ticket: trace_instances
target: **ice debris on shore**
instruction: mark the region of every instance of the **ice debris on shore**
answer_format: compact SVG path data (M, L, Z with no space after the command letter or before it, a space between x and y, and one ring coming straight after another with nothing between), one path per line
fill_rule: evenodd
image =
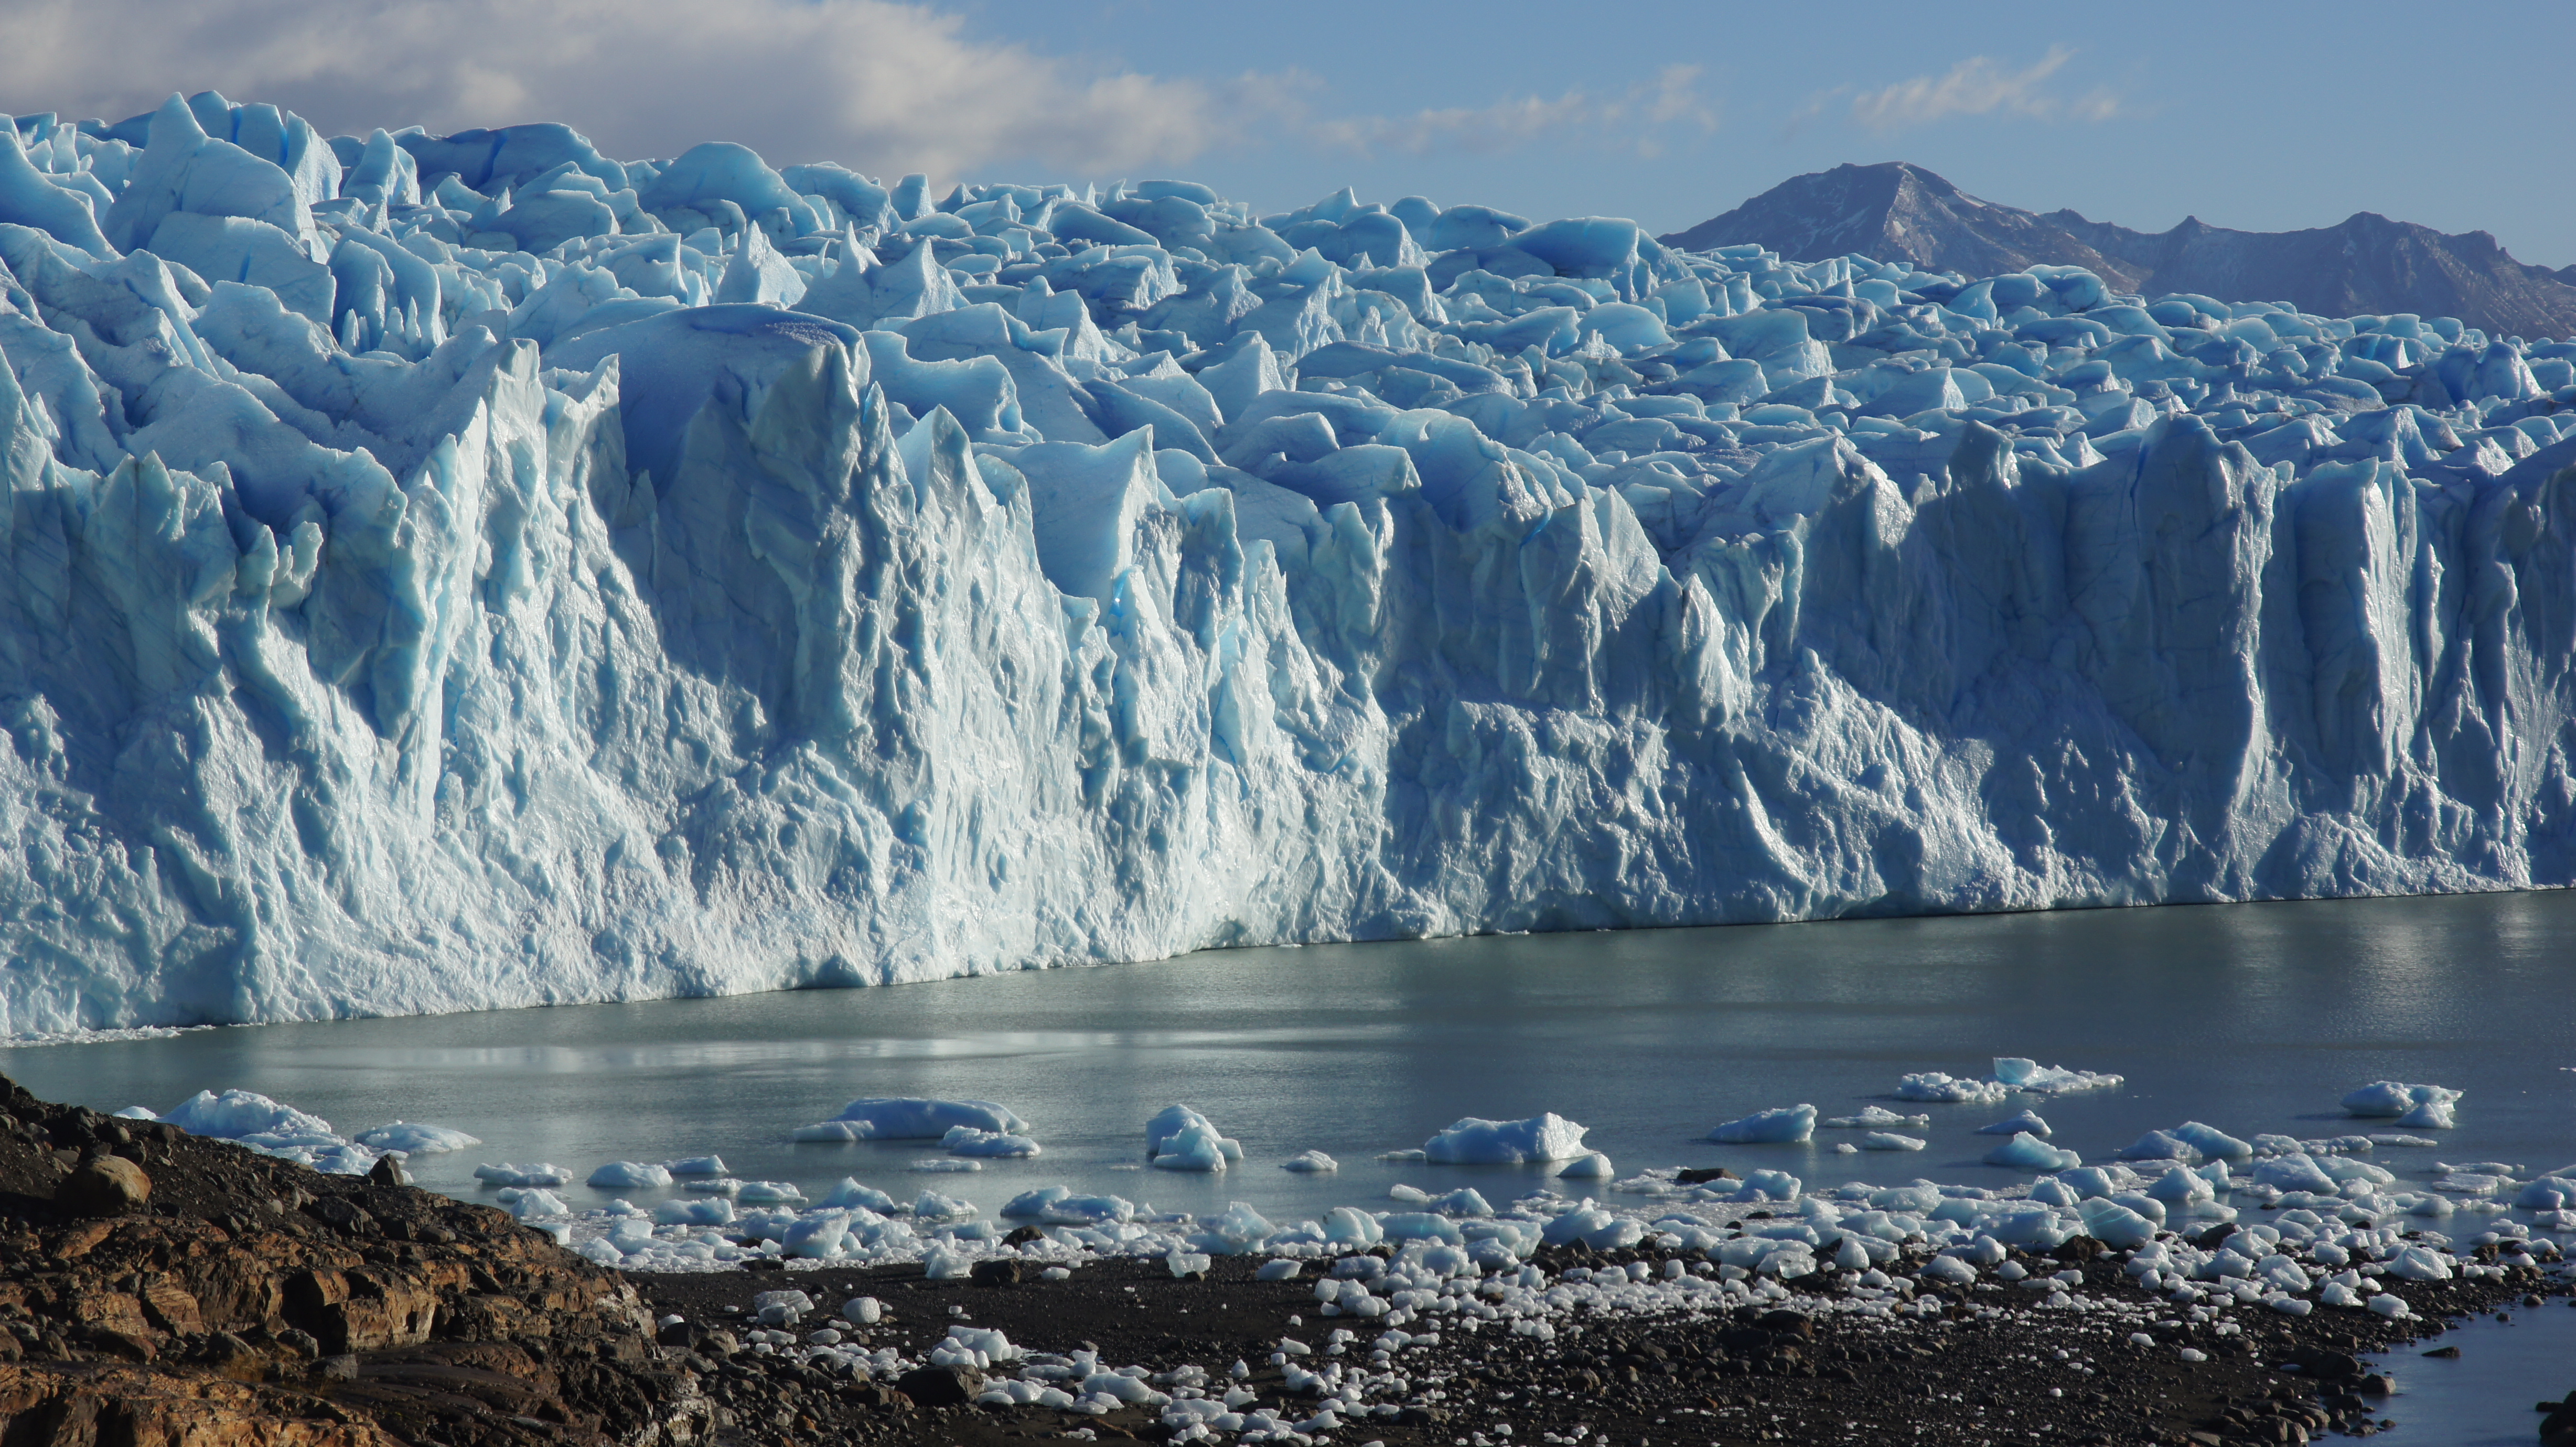
M224 1140L333 1174L366 1174L381 1158L450 1152L483 1143L477 1137L451 1128L398 1121L359 1132L355 1137L343 1137L325 1120L249 1090L201 1091L163 1115L139 1105L118 1110L116 1118L165 1121L195 1135Z
M1152 958L1219 943L2562 884L2576 880L2568 784L2576 342L2488 336L2441 317L2308 317L2277 304L2120 295L2076 267L1971 279L1857 256L1796 263L1751 246L1676 252L1627 222L1334 196L1268 216L1192 182L928 188L716 145L620 163L559 124L325 138L293 114L204 93L116 123L28 115L0 125L0 677L13 866L0 875L0 952L48 964L0 977L0 1032L20 1034L897 981L1000 968Z
M398 1121L359 1132L351 1139L357 1144L380 1153L399 1152L406 1156L450 1153L483 1143L480 1139L460 1130L428 1124Z

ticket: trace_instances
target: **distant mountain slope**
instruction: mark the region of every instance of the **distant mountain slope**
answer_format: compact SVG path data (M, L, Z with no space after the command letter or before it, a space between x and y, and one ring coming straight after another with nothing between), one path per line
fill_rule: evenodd
M2363 211L2335 226L2277 234L2211 227L2192 217L2163 233L2142 233L2063 210L2039 214L1980 200L1931 171L1906 163L1842 166L1793 178L1715 218L1660 240L1688 249L1757 242L1792 260L1813 260L1854 252L1977 276L2019 269L2038 262L2091 268L2116 289L2146 293L2193 292L2231 301L2289 301L2305 312L2331 316L2402 312L2454 316L2496 334L2576 337L2576 266L2555 272L2517 262L2485 232L2451 235Z

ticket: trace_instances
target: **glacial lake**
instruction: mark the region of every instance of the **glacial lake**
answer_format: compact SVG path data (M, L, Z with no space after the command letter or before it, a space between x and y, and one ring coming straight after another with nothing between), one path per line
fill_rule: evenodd
M794 1181L815 1199L848 1174L906 1200L927 1186L993 1210L1026 1188L1054 1182L1197 1213L1245 1199L1278 1220L1385 1198L1398 1181L1440 1191L1471 1184L1496 1202L1538 1187L1598 1194L1607 1182L1549 1182L1535 1169L1379 1163L1463 1115L1513 1119L1551 1110L1582 1123L1624 1175L1651 1166L1781 1167L1818 1187L1855 1180L2012 1185L2029 1177L1977 1163L1996 1140L1973 1132L2029 1102L2089 1161L2182 1120L2309 1138L2391 1127L2344 1117L2339 1096L2374 1079L2440 1083L2467 1092L2439 1148L2381 1150L2372 1159L2417 1182L2434 1162L2504 1162L2538 1172L2576 1161L2576 891L1566 934L1208 952L1165 962L1012 974L898 987L196 1031L169 1039L8 1049L0 1068L48 1098L166 1111L199 1089L250 1088L323 1116L346 1133L400 1118L463 1128L486 1146L411 1162L421 1184L472 1199L476 1163L552 1161L584 1178L597 1163L719 1153L738 1177ZM787 1131L870 1095L967 1096L1001 1101L1029 1120L1045 1154L964 1174L914 1173L936 1143L790 1144ZM1857 1132L1819 1131L1810 1145L1720 1147L1702 1139L1718 1121L1802 1101L1839 1116L1873 1103L1933 1116L1922 1153L1833 1153ZM1985 1075L2001 1054L2126 1076L2119 1089L2002 1105L1916 1105L1887 1099L1908 1071ZM1195 1105L1246 1148L1245 1164L1219 1177L1139 1170L1144 1121L1174 1101ZM645 1205L669 1193L575 1187L559 1193L581 1210L620 1195ZM1277 1163L1308 1148L1339 1158L1338 1175L1295 1176Z
M1159 963L1014 974L900 987L197 1031L173 1038L0 1050L0 1068L48 1098L166 1110L199 1089L249 1088L320 1114L346 1133L399 1118L464 1128L485 1146L410 1162L421 1185L486 1201L471 1172L479 1162L558 1162L583 1178L597 1163L719 1153L739 1177L793 1181L817 1199L848 1174L906 1200L927 1187L993 1211L1019 1191L1054 1182L1196 1213L1242 1199L1287 1222L1345 1203L1388 1209L1390 1186L1475 1187L1496 1203L1533 1189L1600 1195L1608 1182L1549 1181L1536 1169L1380 1163L1462 1115L1514 1118L1551 1110L1583 1123L1623 1174L1671 1164L1785 1168L1814 1187L1857 1181L2018 1185L2030 1177L1978 1163L1995 1138L1973 1132L2029 1103L2090 1161L2182 1120L2309 1138L2391 1127L2344 1116L2340 1095L2379 1078L2443 1084L2467 1092L2439 1147L2380 1150L2369 1157L2420 1189L2435 1162L2505 1162L2535 1173L2576 1162L2576 891L1550 935L1212 952ZM2395 1446L2529 1441L2535 1397L2576 1390L2576 1312L2558 1304L2456 1335L2458 1363L2393 1352ZM914 1173L936 1143L790 1144L786 1132L869 1095L969 1096L1001 1101L1029 1120L1045 1154L968 1173ZM1873 1105L1933 1116L1925 1152L1835 1154L1836 1130L1803 1145L1720 1147L1702 1139L1716 1122L1799 1101L1842 1115ZM1888 1098L1905 1072L1984 1075L2001 1054L2126 1076L2121 1088L1999 1105L1918 1105ZM1215 1178L1139 1169L1144 1121L1171 1102L1194 1104L1245 1146L1245 1164ZM647 1205L674 1193L576 1186L558 1192L579 1211L619 1196ZM1277 1163L1308 1148L1338 1157L1338 1175L1296 1176ZM2486 1223L2467 1214L2429 1225L2468 1235Z

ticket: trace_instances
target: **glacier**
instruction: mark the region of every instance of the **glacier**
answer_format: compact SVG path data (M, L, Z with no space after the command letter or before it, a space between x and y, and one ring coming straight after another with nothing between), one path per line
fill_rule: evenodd
M905 981L1260 943L2546 886L2576 879L2569 662L2576 639L2576 346L2409 315L2323 319L2274 303L2124 295L2074 267L1975 279L1855 256L1794 263L1752 246L1671 250L1628 222L1335 196L1271 215L1190 182L932 187L706 143L670 160L612 161L565 125L324 137L293 114L204 92L116 124L22 115L0 125L0 850L0 1035L333 1017Z

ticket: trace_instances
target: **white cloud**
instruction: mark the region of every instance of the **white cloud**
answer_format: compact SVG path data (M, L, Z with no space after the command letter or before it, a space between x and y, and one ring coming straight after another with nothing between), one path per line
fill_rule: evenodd
M925 171L942 178L1004 161L1050 167L1070 176L1099 176L1188 161L1281 114L1284 80L1254 75L1218 82L1102 70L964 34L960 18L893 0L167 0L0 0L0 106L117 118L153 108L173 91L219 90L235 101L264 100L301 113L328 133L419 123L437 132L540 120L567 121L614 156L670 155L703 139L738 140L777 164L831 158L870 172Z
M2040 120L2073 119L2098 122L2118 113L2118 97L2099 89L2071 101L2052 95L2043 85L2073 58L2073 50L2057 45L2036 63L2021 71L2010 71L1988 56L1966 58L1940 76L1919 76L1852 97L1851 116L1859 125L1881 134L1926 125L1954 116L2002 113Z
M1311 134L1323 143L1365 155L1387 152L1416 155L1438 152L1498 153L1553 137L1608 143L1650 155L1661 150L1661 132L1681 126L1712 132L1719 122L1716 107L1697 92L1698 66L1675 65L1664 68L1652 81L1633 84L1610 96L1597 97L1577 89L1551 99L1534 96L1508 97L1485 106L1425 109L1401 116L1363 116L1322 121L1311 126Z

